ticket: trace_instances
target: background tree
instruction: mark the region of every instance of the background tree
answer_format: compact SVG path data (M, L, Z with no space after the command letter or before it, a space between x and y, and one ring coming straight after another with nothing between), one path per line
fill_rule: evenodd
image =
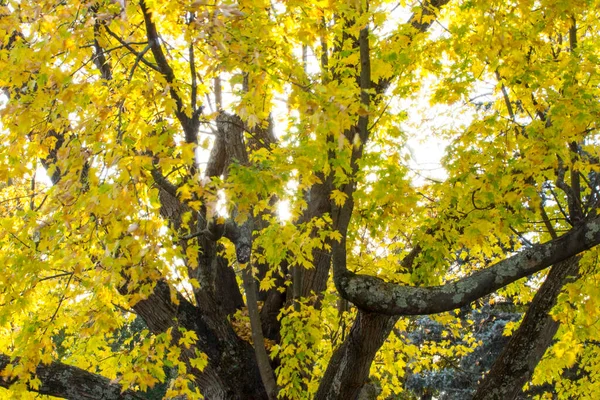
M4 1L0 2L0 85L3 89L0 166L0 266L0 384L16 396L30 391L65 398L138 399L156 385L167 383L165 397L225 399L297 398L356 399L367 382L383 397L401 395L420 372L438 370L483 346L474 323L455 309L508 298L528 309L522 322L474 394L475 398L513 399L527 383L566 397L594 394L598 368L598 248L600 242L598 118L599 114L598 1L427 1L422 3L375 1L193 1ZM442 177L419 179L410 160L410 146L427 136L446 143ZM424 314L438 325L426 343L410 339L425 326ZM123 340L123 332L137 315L146 328ZM434 124L428 123L428 107L437 113Z

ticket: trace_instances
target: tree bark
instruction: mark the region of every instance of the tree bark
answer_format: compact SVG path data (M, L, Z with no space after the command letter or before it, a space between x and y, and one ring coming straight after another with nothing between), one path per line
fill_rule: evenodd
M270 363L270 359L265 347L264 340L257 301L257 291L256 286L250 265L248 263L242 272L243 282L246 295L247 304L251 327L251 333L258 367L261 379L270 400L276 400L278 390L275 375Z
M341 295L353 303L360 309L365 311L390 315L418 315L439 313L461 307L515 281L558 263L600 244L600 217L596 216L582 223L557 239L541 244L535 245L491 266L462 279L439 286L427 287L404 286L386 282L377 277L357 274L347 271L346 260L345 238L333 244L334 282Z
M352 216L352 207L346 208L342 229L344 238L341 243L333 243L335 283L343 297L358 305L359 312L348 337L334 353L316 395L318 399L355 399L368 376L371 363L377 351L385 340L397 319L397 315L430 314L457 308L518 279L531 274L600 243L600 218L591 219L562 237L527 250L475 274L440 287L405 287L387 283L375 277L357 275L346 270L345 234ZM173 327L173 339L178 340L178 326L197 332L199 339L197 347L209 356L209 364L204 371L192 370L205 396L212 399L259 399L268 397L260 380L260 376L252 347L237 336L225 316L243 304L233 269L218 254L219 245L211 238L204 237L197 239L202 250L196 266L190 261L190 275L201 282L201 289L195 291L197 305L193 305L177 293L178 302L171 301L171 289L166 282L159 280L153 294L133 307L154 333L161 333ZM119 386L107 383L107 379L58 363L38 367L38 376L44 377L40 392L66 398L114 398L96 394L90 397L86 388L71 388L74 382L89 380L91 385L98 381L99 389L112 393L114 385L119 391L117 395L136 396L127 392L121 393ZM160 73L170 85L169 94L176 104L175 115L181 124L187 143L197 143L200 107L190 116L186 114L182 98L174 88L177 80L161 46L161 41L151 14L144 1L140 2L146 28L147 37L156 65L149 64ZM537 318L531 317L535 332L528 331L525 327L521 338L529 340L537 334L537 348L527 341L518 344L519 330L512 350L508 346L504 363L498 369L513 363L514 386L520 388L516 379L526 375L515 363L523 363L531 353L540 359L556 331L556 323L540 310L550 309L552 305L545 304L552 298L551 289L540 297L539 304L535 300L529 311L545 320L543 326L535 326ZM237 117L221 113L217 119L218 133L207 168L207 177L222 175L232 159L247 163L246 149L243 142L243 122ZM314 251L314 268L304 271L300 295L307 296L325 290L331 264L331 252ZM323 177L322 182L311 187L307 195L306 221L332 212L330 196L333 187L331 177ZM371 83L368 42L369 34L366 28L361 31L361 103L367 107L370 103L370 88L381 94L393 78ZM426 31L433 21L432 15L449 0L426 0L420 12L414 14L408 22L416 33ZM285 304L283 296L268 296L263 311L263 324L270 328L265 330L268 337L277 337L276 311ZM352 164L357 173L362 147L368 141L368 117L360 116L357 128L362 144L353 150ZM176 188L170 192L161 189L161 201L165 205L172 201L177 211L164 217L172 222L179 222L184 205L177 197ZM110 79L112 74L96 40L97 65L104 79ZM275 141L270 131L254 132L261 138L249 146L263 146ZM558 266L554 267L542 289L558 278L550 278L555 270L564 273ZM252 231L242 253L250 255ZM353 182L344 189L351 201L355 182ZM5 368L10 359L0 356L0 367ZM52 178L57 184L61 170L57 169ZM554 300L563 284L556 283ZM194 355L182 349L182 359ZM491 381L498 374L493 368L489 375ZM208 221L204 221L201 230L208 229ZM225 130L237 132L237 136L226 134ZM228 142L228 137L240 139L235 142ZM353 139L353 131L349 130L348 139ZM56 392L43 392L41 390L56 389ZM70 376L70 380L60 380L61 377ZM68 390L81 390L73 395ZM327 57L327 48L322 56Z
M515 399L521 392L524 385L530 380L535 368L552 342L560 324L549 315L563 287L567 282L578 274L579 264L579 257L571 257L553 267L540 289L536 294L521 324L510 340L503 351L479 386L472 400L508 400Z
M352 400L356 399L368 378L371 364L377 352L387 338L398 318L385 315L368 313L359 311L348 336L344 342L334 353L329 363L315 396L315 400L345 399Z
M302 285L301 296L307 297L314 293L318 294L323 292L326 288L331 264L331 257L330 252L319 249L313 249L312 254L314 267L309 269L305 269L302 274ZM305 196L308 204L308 207L303 216L301 222L308 222L315 218L319 218L331 212L330 202L329 197L332 189L331 185L332 181L331 177L318 176L322 182L312 186Z
M218 312L213 316L189 303L181 294L176 293L178 304L173 304L171 300L171 289L167 283L159 280L152 295L147 299L139 302L133 307L135 312L144 320L153 333L161 333L172 327L173 339L176 343L179 338L179 327L196 332L198 339L196 346L209 357L209 363L202 372L190 367L190 371L197 377L196 382L205 396L211 399L266 399L267 395L261 381L252 346L238 337L227 320L222 318L222 314ZM182 348L182 359L186 361L195 356L193 345L190 349Z
M29 390L40 394L47 395L73 400L80 400L84 399L97 400L140 400L145 398L140 395L130 390L122 391L122 387L117 383L113 383L109 379L96 374L91 373L82 369L57 362L53 362L47 365L39 364L36 369L36 376L41 381L41 385L37 388L29 387ZM10 364L18 364L18 359L12 360L8 355L0 354L0 374ZM15 381L0 379L0 386L9 389Z

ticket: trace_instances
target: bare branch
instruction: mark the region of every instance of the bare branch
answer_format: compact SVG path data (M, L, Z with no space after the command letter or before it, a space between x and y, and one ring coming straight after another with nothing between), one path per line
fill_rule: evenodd
M150 44L147 44L145 48L138 54L134 63L131 69L128 79L130 82L133 77L136 68L140 61L148 50L150 50L151 46Z

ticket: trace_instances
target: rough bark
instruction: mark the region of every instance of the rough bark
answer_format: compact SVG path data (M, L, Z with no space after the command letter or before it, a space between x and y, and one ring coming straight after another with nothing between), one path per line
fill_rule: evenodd
M305 269L302 274L302 287L301 296L307 297L314 293L321 293L326 289L331 263L331 256L329 252L320 249L316 249L312 252L314 268ZM329 197L332 189L331 182L331 177L327 178L320 176L322 183L313 185L306 195L308 206L302 218L302 222L310 221L314 218L322 217L324 215L330 213L331 210Z
M286 300L286 293L278 291L277 289L284 286L284 279L279 276L276 280L274 289L270 289L264 299L263 307L261 309L260 316L263 334L267 338L279 342L280 338L280 321L278 317L281 309L284 307Z
M535 245L491 266L462 279L448 283L442 286L424 287L416 287L404 286L386 282L377 277L355 274L346 269L345 248L345 240L333 245L334 281L342 296L352 302L361 310L391 315L415 315L432 314L452 310L463 306L517 280L556 264L600 244L600 217L596 217L584 222L559 238L539 245Z
M133 307L135 311L146 323L151 331L155 333L165 332L168 328L173 327L173 340L177 341L180 334L177 328L181 327L196 332L198 339L196 346L209 357L209 364L202 372L191 369L197 378L196 382L205 396L212 399L260 399L268 397L261 382L252 346L238 337L227 320L223 318L221 314L211 315L194 306L177 292L178 305L173 304L171 300L171 289L165 281L158 282L152 295L147 299L140 301ZM194 348L182 349L182 357L185 362L195 356Z
M253 233L256 222L251 210L244 223L239 224L235 223L235 230L234 234L227 236L235 245L237 262L240 266L245 267L242 273L244 288L246 295L246 303L251 325L251 333L253 340L255 357L261 380L267 393L268 399L276 400L278 391L274 373L264 343L264 339L258 306L258 293L254 277L250 266L253 241ZM245 126L239 117L222 113L217 117L217 122L220 139L224 140L228 159L225 174L227 175L228 169L234 162L240 165L249 165L249 159L243 136ZM237 220L238 208L233 209L233 221Z
M398 318L385 315L368 313L359 311L351 330L346 340L333 354L326 371L320 383L319 388L315 396L315 400L344 399L356 399L361 389L368 379L370 367L375 355L391 331Z
M112 382L107 378L89 372L82 369L57 362L53 362L46 365L41 364L36 367L36 375L42 384L37 388L29 387L29 390L40 394L54 396L71 400L81 400L85 399L94 400L139 400L145 398L140 395L130 390L122 391L122 387L117 383ZM0 354L0 374L10 364L18 364L19 359L11 360L10 356ZM15 381L0 379L0 386L6 388L10 388Z
M479 386L472 400L508 400L515 399L521 392L524 385L530 380L535 368L552 342L554 336L558 330L559 324L549 314L565 284L577 275L579 264L579 257L572 257L554 266L531 303L520 326L514 333L505 348Z
M347 339L334 353L318 391L317 398L355 399L367 378L371 362L400 314L405 315L435 313L462 306L515 280L535 272L600 243L600 219L594 218L560 238L525 251L467 278L438 287L404 287L391 284L374 277L353 274L346 270L346 243L333 243L335 282L343 297L355 303L360 310ZM258 399L266 397L252 347L237 336L224 316L242 304L234 273L218 255L218 246L214 237L202 236L197 239L202 250L197 259L198 266L190 265L191 277L197 276L203 288L196 292L196 306L177 293L178 304L171 302L171 288L163 281L158 282L152 295L134 306L135 311L142 317L153 332L161 333L172 327L176 341L179 327L195 331L199 338L197 347L209 356L209 366L203 371L193 371L205 396L212 399ZM237 117L222 113L217 120L219 131L207 168L207 177L223 175L232 159L247 164L247 154L243 142L243 122ZM162 74L169 84L177 81L161 46L161 40L145 2L141 1L148 42L156 64L147 64ZM313 253L315 267L302 273L302 296L325 291L331 260L331 253L318 250ZM308 191L305 221L332 212L330 197L332 186L331 177L322 177L321 182ZM368 31L364 28L360 40L365 47L361 47L361 102L368 107L370 101L368 88L375 87L375 95L382 94L393 78L375 83L370 81L369 64ZM171 87L169 93L177 105L175 113L181 125L188 143L196 143L200 108L194 109L192 117L185 114L183 100ZM434 19L429 17L449 0L432 0L423 4L423 11L415 14L408 22L417 33L426 31ZM177 224L185 207L177 198L176 188L161 187L161 201L166 208L173 207L164 217ZM342 189L350 198L347 206L337 211L334 221L344 236L352 216L352 197L355 186L353 182ZM368 117L362 116L357 127L346 134L350 141L358 131L362 145L357 147L352 156L353 172L357 172L357 161L368 138ZM262 312L264 326L285 303L283 296L268 295ZM234 238L239 257L250 254L252 232ZM272 131L253 131L255 137L250 146L268 146L273 142ZM97 66L106 80L112 75L101 50L95 41ZM198 216L200 231L209 229L206 211ZM53 383L52 373L41 386ZM277 329L277 323L267 323L270 329ZM99 379L102 384L104 378L93 375L89 380ZM72 398L86 398L84 391ZM193 353L184 352L182 358L189 358ZM547 330L540 337L546 338L551 330ZM269 330L266 336L278 336ZM237 134L228 136L232 130Z
M369 368L378 350L384 342L398 320L399 316L390 316L374 314L369 314L359 311L354 321L349 335L343 339L343 343L334 353L324 376L319 386L318 392L325 398L339 398L341 388L347 386L354 388L354 391L342 394L353 396L348 398L362 398L366 395L365 390L369 375ZM358 368L352 373L337 372L338 367L348 351L354 352L353 357L357 359ZM415 261L422 248L417 244L401 261L402 268L407 271L412 271L415 267ZM340 311L347 311L348 301L342 298L338 306ZM367 340L371 345L358 346L354 343ZM353 364L346 364L351 369Z

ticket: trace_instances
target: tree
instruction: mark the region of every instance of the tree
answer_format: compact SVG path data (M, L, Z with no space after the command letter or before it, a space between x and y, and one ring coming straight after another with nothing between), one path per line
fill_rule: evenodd
M514 399L525 385L549 389L562 397L593 395L600 359L595 339L599 332L598 257L600 192L598 2L549 0L388 2L383 0L279 1L5 1L0 2L0 85L3 89L0 166L0 263L3 269L0 288L0 384L14 396L30 391L63 398L136 399L160 383L167 383L166 397L225 399L297 398L352 399L370 387L382 397L418 395L405 390L416 373L439 370L481 346L475 319L464 319L465 309L509 299L527 309L521 325L506 324L510 340L476 391L475 398ZM445 176L420 179L410 159L414 140L430 136L447 144L442 162ZM424 315L436 322L438 338L417 342L413 335L423 328ZM136 317L145 328L124 336ZM427 122L427 107L437 112L433 126Z

